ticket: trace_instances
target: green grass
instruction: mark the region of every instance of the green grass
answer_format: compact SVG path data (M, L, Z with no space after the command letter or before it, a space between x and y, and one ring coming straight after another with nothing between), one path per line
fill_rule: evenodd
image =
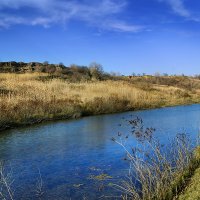
M194 174L189 181L188 184L185 189L179 197L178 200L200 200L200 167L195 170ZM196 157L196 158L200 163L200 147L198 147L195 153Z
M195 172L193 177L192 177L190 182L183 194L180 195L178 199L181 200L200 200L200 168L198 168Z

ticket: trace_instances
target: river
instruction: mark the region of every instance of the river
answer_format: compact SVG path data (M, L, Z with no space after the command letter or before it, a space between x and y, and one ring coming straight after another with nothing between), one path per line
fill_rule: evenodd
M18 128L1 132L0 137L0 160L5 160L6 170L11 171L11 179L14 180L12 186L16 200L38 199L36 192L38 184L42 179L42 185L44 193L40 199L56 200L79 199L97 199L103 195L111 196L120 194L115 189L109 186L109 183L117 183L125 177L129 166L127 162L123 159L125 154L122 148L110 139L116 136L118 132L128 133L130 129L125 120L138 116L143 119L145 126L156 128L155 136L160 139L161 143L167 144L169 138L174 138L177 133L186 133L190 135L192 141L195 142L200 126L200 105L190 105L188 106L181 106L141 111L130 112L115 114L86 117L76 120L61 121L45 123L28 127ZM106 174L109 178L103 181L93 179L92 177L102 174ZM136 142L132 137L131 145L135 146Z

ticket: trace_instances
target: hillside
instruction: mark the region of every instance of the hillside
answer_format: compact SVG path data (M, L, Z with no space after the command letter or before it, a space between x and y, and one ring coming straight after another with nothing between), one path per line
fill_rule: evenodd
M68 67L63 65L62 63L58 64L50 64L47 62L42 63L38 62L32 62L28 63L22 62L0 62L0 73L19 73L17 74L24 73L32 73L36 72L41 73L46 73L54 77L66 79L68 79L73 82L74 81L81 81L96 80L100 80L108 78L109 75L103 72L103 69L101 65L96 63L92 63L88 66L81 66L73 64L69 66Z
M50 72L62 70L65 68L64 65L60 64L56 65L52 64L48 64L48 62L41 63L37 62L32 62L28 63L22 62L16 62L12 61L10 62L0 62L0 72L6 73L17 72L33 72L37 71L44 72Z
M200 80L189 77L156 77L152 76L134 77L126 77L122 76L118 77L108 76L103 73L98 71L94 72L88 71L91 76L90 80L85 80L84 76L79 71L79 79L75 76L76 74L69 76L58 75L40 72L22 73L0 73L0 129L4 129L21 125L36 123L46 120L74 118L87 115L94 115L108 113L112 113L135 110L157 108L168 106L191 104L196 103L200 103ZM94 68L86 68L90 70Z

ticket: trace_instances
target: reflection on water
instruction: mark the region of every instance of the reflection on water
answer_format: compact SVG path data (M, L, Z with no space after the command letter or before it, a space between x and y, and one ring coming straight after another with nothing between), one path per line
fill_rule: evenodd
M109 195L114 194L116 191L109 187L103 187L101 181L91 179L92 175L107 174L114 178L102 182L105 186L112 182L117 182L119 178L124 176L128 167L127 163L123 159L124 153L122 149L110 140L118 131L125 132L129 132L129 127L126 126L124 118L129 120L131 115L142 117L146 126L156 127L156 135L163 143L167 143L167 138L173 138L177 133L184 132L190 134L193 141L197 135L200 124L200 105L193 105L189 106L183 106L145 111L130 112L118 114L88 117L77 120L54 122L29 127L6 131L0 135L0 159L4 160L8 160L12 167L13 171L13 177L15 180L13 187L17 188L15 192L16 199L37 199L34 190L38 177L38 169L40 169L42 177L44 183L45 193L42 199L81 199L85 196L91 199L96 199L104 194ZM136 143L132 140L132 146Z

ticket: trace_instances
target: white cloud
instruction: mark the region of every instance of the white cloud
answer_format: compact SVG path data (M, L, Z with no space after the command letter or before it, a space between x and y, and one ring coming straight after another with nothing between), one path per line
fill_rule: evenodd
M0 0L0 27L8 27L12 25L20 24L31 25L40 25L44 27L48 27L57 24L64 24L68 22L73 19L77 20L82 21L90 25L109 30L120 31L133 32L137 32L140 28L136 26L128 24L121 20L119 20L117 15L124 11L127 4L126 0L86 0L82 1L74 0ZM26 8L32 8L31 16L25 12ZM14 11L19 11L24 8L22 14L13 14L14 13L20 13ZM5 10L13 10L12 15ZM105 21L109 21L109 23L105 23Z
M7 28L12 24L16 24L14 25L19 24L25 24L26 22L26 20L24 18L10 15L4 15L0 14L0 28L3 27Z
M105 23L105 27L108 27L110 29L121 32L136 32L134 33L144 30L144 27L143 26L135 25L130 25L122 21L113 21Z
M50 0L1 0L0 3L0 9L7 8L20 9L18 8L25 7L29 7L42 8L49 5L54 1Z
M190 10L187 10L184 4L184 1L182 0L158 0L161 2L165 2L169 4L174 12L179 15L185 17L190 17L191 15L192 14L188 11Z

